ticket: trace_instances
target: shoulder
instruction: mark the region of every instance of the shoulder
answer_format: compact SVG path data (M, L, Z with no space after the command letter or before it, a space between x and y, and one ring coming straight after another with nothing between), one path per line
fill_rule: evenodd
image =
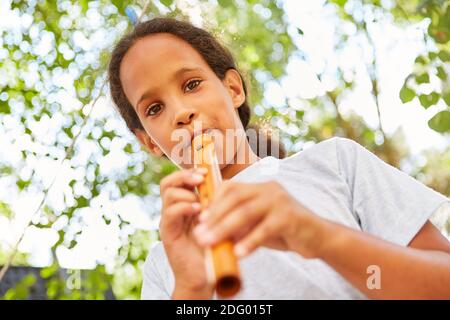
M348 154L356 148L361 147L360 145L352 140L338 137L334 137L308 146L304 149L282 160L288 162L300 160L305 161L310 161L317 165L322 164L320 163L331 165L336 168L339 166L340 154Z
M370 157L371 153L358 143L350 139L338 137L334 137L315 144L311 145L287 158L283 159L281 163L291 170L297 171L307 168L309 172L319 173L323 174L327 173L336 176L341 176L351 172L355 167L355 163L362 158Z
M333 151L338 155L343 152L353 151L360 148L365 148L353 140L347 138L339 137L334 137L329 139L328 139L321 142L316 145L316 149L323 150L329 150Z
M358 143L350 139L338 137L333 137L307 147L303 150L291 156L292 157L310 155L318 156L325 155L332 155L336 156L339 152L356 148L361 147Z

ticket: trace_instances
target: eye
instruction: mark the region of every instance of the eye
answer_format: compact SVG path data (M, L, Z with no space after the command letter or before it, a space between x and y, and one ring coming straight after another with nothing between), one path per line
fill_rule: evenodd
M162 108L161 104L154 104L147 108L145 114L147 116L153 116L157 114Z
M197 79L196 80L192 80L187 83L185 87L185 91L191 91L195 89L201 82L201 80Z

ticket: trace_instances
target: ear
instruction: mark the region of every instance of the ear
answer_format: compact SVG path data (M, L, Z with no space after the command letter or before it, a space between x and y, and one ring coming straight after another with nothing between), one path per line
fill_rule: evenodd
M246 97L245 96L244 88L242 79L240 75L237 70L233 69L229 69L226 73L223 82L225 86L229 92L232 99L234 108L236 109L240 107L244 102Z
M150 153L155 156L160 157L165 153L151 140L151 139L148 134L144 130L140 129L136 129L135 128L134 133L140 142L143 147Z

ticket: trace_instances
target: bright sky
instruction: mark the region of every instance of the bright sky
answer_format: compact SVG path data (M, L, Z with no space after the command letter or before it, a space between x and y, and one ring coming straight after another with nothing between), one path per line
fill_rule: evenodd
M278 83L266 83L266 103L275 106L282 106L285 96L291 99L300 98L306 99L321 95L335 85L329 76L320 81L314 75L339 65L345 70L357 68L356 91L347 98L340 107L344 114L352 110L362 116L370 126L377 127L376 108L370 100L370 86L364 75L364 61L370 58L367 48L359 43L348 43L339 58L334 50L333 37L336 21L331 10L325 11L323 7L324 0L286 0L285 7L293 34L297 26L304 31L304 36L296 38L296 45L304 51L309 58L307 62L296 57L292 57L287 67L287 75ZM388 134L400 128L404 131L409 147L414 155L430 147L443 149L449 145L441 135L428 128L427 121L435 112L434 108L424 110L416 100L404 105L399 100L398 93L406 76L410 72L415 58L423 49L421 29L426 27L425 23L406 29L396 27L388 21L383 21L374 31L374 40L377 50L381 90L381 99L380 103L383 127ZM142 199L131 195L114 202L109 201L107 191L94 200L91 207L78 212L80 222L71 232L84 228L75 250L61 250L57 252L61 265L68 268L90 268L95 266L96 261L105 263L112 269L115 255L120 244L120 235L117 218L107 226L101 216L110 212L117 212L135 227L145 229L156 229L159 219L149 219L149 211L158 212L161 202L153 198ZM27 192L0 192L1 199L11 204L17 218L11 222L0 215L0 243L12 244L40 201L40 193L32 190ZM56 240L56 231L30 228L20 247L21 251L31 253L30 262L38 267L48 264L51 257L48 249ZM5 117L0 133L5 139L0 140L0 160L14 165L18 163L22 148L40 148L24 138L12 145L9 138L17 135L18 120L13 117ZM47 202L56 208L64 208L64 201L74 201L68 182L73 178L94 175L87 169L74 170L65 165L60 172ZM99 159L104 174L125 171L130 161L120 148L129 141L125 138L103 141L112 151L107 157ZM53 178L58 165L55 161L29 158L26 166L18 171L23 179L30 175L32 167L36 167L37 176L43 178L47 186ZM54 101L64 101L65 111L82 107L77 100L70 97L70 84L77 70L62 71L53 75L55 81L68 84L66 90L53 95ZM113 115L110 99L101 98L96 106L92 119L110 117L107 123L108 128L119 130L126 138L127 132L122 121ZM54 140L57 135L56 131L65 120L61 114L56 114L51 118L44 118L44 124L32 129L34 134L45 141ZM27 25L31 23L29 15L19 19L16 13L9 10L8 2L2 1L0 5L0 31L15 25ZM75 41L81 48L93 48L101 39L107 39L107 34L100 32L89 39L77 32L73 36ZM99 151L95 144L83 142L83 151L74 159L74 163L85 163L87 158ZM44 35L39 46L35 50L43 55L47 54L52 39ZM30 66L33 71L23 76L26 82L35 83L37 67ZM75 183L75 193L81 195L89 191L80 183ZM101 16L91 15L88 20L97 25L101 23ZM0 181L0 190L6 190L10 182L3 178ZM64 227L66 221L58 221L54 228ZM62 48L68 57L74 53L68 48ZM0 49L0 59L5 59L5 50ZM100 129L90 127L94 137ZM0 74L0 86L7 80ZM350 35L355 31L349 26L347 31ZM29 33L40 33L33 29ZM93 55L85 59L96 59ZM124 27L119 26L117 33ZM74 11L74 17L80 14Z

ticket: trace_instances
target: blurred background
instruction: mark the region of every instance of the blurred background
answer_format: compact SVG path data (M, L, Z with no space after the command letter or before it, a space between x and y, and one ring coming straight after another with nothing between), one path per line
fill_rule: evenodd
M165 0L119 1L115 0L83 1L61 0L40 1L0 0L0 295L1 299L138 299L140 295L143 263L152 244L157 241L160 208L159 179L176 169L171 163L148 156L113 107L105 80L107 63L114 43L140 19L144 20L161 15L184 18L213 32L234 54L250 85L250 99L254 114L251 121L278 128L288 152L292 154L333 136L347 137L360 143L388 162L446 196L450 194L450 1L436 0L289 0L283 1L253 0ZM441 217L435 221L444 235L450 236L450 217Z

